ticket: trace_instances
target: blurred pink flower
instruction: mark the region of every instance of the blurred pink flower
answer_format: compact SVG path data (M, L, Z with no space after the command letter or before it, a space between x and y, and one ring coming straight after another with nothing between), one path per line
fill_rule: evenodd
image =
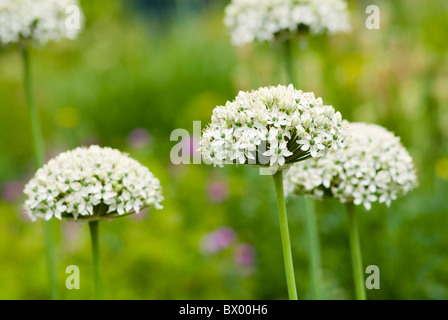
M78 223L73 221L69 221L65 222L64 220L64 223L62 225L64 237L67 241L74 241L78 240L79 236L80 236L79 232L80 228Z
M133 148L137 149L141 149L147 147L151 140L151 136L147 129L143 128L137 128L129 133L128 138L127 136L128 145Z
M197 150L200 148L200 137L193 135L188 138L182 139L182 149L183 151L187 151L189 156L190 157L201 154L199 153L201 152Z
M70 252L74 252L78 250L82 246L82 242L80 241L81 237L81 231L82 225L74 221L65 221L61 224L62 234L64 239L63 244L66 250Z
M234 242L237 237L235 232L232 228L226 227L220 227L214 231L206 234L201 240L200 247L204 253L215 253L219 251L227 248Z
M235 251L235 260L237 264L242 265L253 265L255 260L255 250L252 245L245 243L243 243L238 246Z
M234 253L234 258L238 268L239 273L243 276L247 277L254 274L256 269L255 266L255 250L253 246L244 242L243 244L238 245Z
M227 183L222 181L215 181L210 183L207 187L207 191L209 199L214 202L219 203L224 201L228 198L229 194L229 187Z
M4 201L9 202L14 202L18 201L23 192L24 184L18 181L15 181L11 182L5 183L2 189L1 196Z
M143 220L149 216L149 213L147 208L144 209L140 211L140 212L136 214L132 214L130 217L131 220L138 221Z

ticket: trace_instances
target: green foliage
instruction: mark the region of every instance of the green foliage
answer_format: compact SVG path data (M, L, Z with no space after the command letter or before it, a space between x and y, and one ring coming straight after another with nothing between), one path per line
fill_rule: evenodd
M222 23L223 9L221 4L193 12L183 13L162 26L128 8L126 1L96 0L83 2L87 25L77 40L51 44L31 51L36 104L39 108L48 156L92 142L121 149L146 165L161 181L165 198L163 210L100 224L104 297L110 299L287 299L287 294L274 189L271 176L259 176L257 170L240 166L217 168L203 164L174 166L170 161L170 150L177 142L169 139L172 129L183 128L192 131L192 121L208 122L214 107L232 99L239 91L285 82L281 47L269 44L256 44L234 49ZM378 265L381 272L381 289L367 291L369 299L448 299L448 202L448 148L443 142L448 138L448 66L446 41L448 10L445 0L401 1L375 1L381 10L381 30L365 29L365 2L350 2L353 32L346 35L312 37L295 43L297 87L305 91L313 91L351 120L379 123L398 134L416 162L420 183L418 188L388 208L376 204L370 212L357 208L364 265ZM48 295L44 258L42 222L31 223L25 219L21 209L23 196L0 200L0 299L47 299ZM0 49L0 191L5 194L13 181L26 182L33 174L32 150L28 117L22 83L22 67L17 47ZM354 294L346 218L343 206L333 200L317 204L321 240L325 294L327 299L353 299ZM56 224L59 292L62 299L88 299L93 296L91 259L88 226L62 222ZM309 297L310 285L302 199L288 199L287 204L299 298ZM205 254L199 249L203 235L223 225L234 228L240 242L252 245L256 252L254 273L243 274L235 261L233 246L215 254ZM143 150L132 146L127 137L135 128L146 128L152 137ZM67 290L65 268L73 264L80 267L80 290ZM210 185L215 182L225 185L229 193L217 200L210 196Z

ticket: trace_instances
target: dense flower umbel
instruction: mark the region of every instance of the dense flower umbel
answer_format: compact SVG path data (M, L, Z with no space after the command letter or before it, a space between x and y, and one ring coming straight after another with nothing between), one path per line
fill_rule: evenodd
M400 142L400 138L378 125L361 123L349 123L348 131L351 136L350 144L338 153L330 152L323 158L297 164L290 168L285 180L285 192L289 194L293 193L309 195L318 199L326 197L336 198L343 202L352 202L357 205L363 204L366 209L370 210L372 202L386 203L389 207L391 201L413 189L418 184L412 158Z
M142 208L153 205L158 209L163 208L159 203L163 200L160 183L146 167L117 150L106 147L92 146L88 148L80 147L70 151L62 153L38 170L34 176L25 187L24 192L27 197L25 208L29 216L33 221L40 217L48 220L53 216L59 219L63 218L74 219L92 219L109 218L124 214L138 213Z
M201 150L204 160L220 166L226 163L248 164L256 166L271 167L282 169L292 164L309 158L322 156L329 149L336 151L345 146L345 128L339 112L335 112L334 107L323 105L321 97L316 99L313 93L307 93L294 89L293 85L285 86L280 85L276 87L264 87L252 92L239 92L235 100L231 102L227 102L225 106L218 106L214 109L211 122L203 132L201 143Z
M315 34L326 32L330 33L345 32L351 29L348 18L347 5L345 0L233 0L226 8L226 12L224 20L225 25L230 29L233 45L241 45L255 41L270 41L282 34L292 34L302 30Z
M75 28L67 28L66 21L69 15L66 11L69 6L79 4L79 0L0 0L0 44L18 43L21 40L34 40L41 44L44 44L52 40L59 40L63 38L74 39L77 35L79 30Z

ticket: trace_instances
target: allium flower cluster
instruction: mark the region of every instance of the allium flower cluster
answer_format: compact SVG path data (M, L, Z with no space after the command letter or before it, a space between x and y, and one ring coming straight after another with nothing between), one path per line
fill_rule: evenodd
M357 205L363 204L365 208L369 211L373 202L385 203L389 206L391 201L413 189L418 184L412 158L400 142L400 138L379 125L360 123L350 123L348 129L351 139L349 145L338 153L330 152L323 158L297 164L290 169L285 180L285 191L287 195L292 193L309 195L315 198L333 197L338 199L342 202L352 202Z
M282 34L292 34L302 30L306 31L312 34L346 32L350 30L346 0L234 0L227 6L224 21L225 25L230 29L232 41L233 45L241 45L255 41L271 41L276 37Z
M309 158L322 156L326 150L338 150L345 146L346 133L344 123L341 119L341 114L335 111L333 107L323 105L321 98L315 98L314 94L296 90L292 85L286 86L280 85L276 87L264 87L252 92L240 92L233 102L227 102L225 106L218 106L214 109L210 124L203 132L201 143L201 152L205 161L221 166L226 163L246 164L263 167L274 167L282 169L292 164Z
M52 40L59 40L63 38L74 39L77 35L79 30L75 28L67 28L66 23L69 15L66 10L70 6L79 4L79 0L0 0L0 44L7 44L19 42L21 40L34 40L42 44L44 44Z
M160 183L146 167L117 150L106 147L92 146L88 148L80 147L70 151L62 153L38 170L35 175L24 188L27 199L25 203L25 208L32 221L39 217L48 220L52 217L73 219L86 218L90 219L109 218L119 215L138 213L142 208L153 205L158 209L163 208L159 203L163 200Z

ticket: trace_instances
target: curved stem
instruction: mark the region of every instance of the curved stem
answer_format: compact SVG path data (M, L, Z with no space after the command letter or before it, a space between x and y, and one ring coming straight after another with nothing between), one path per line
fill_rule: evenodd
M306 210L306 214L307 232L309 248L310 264L310 272L312 284L312 299L317 300L323 299L321 290L322 288L322 271L321 252L320 247L318 226L315 208L315 200L309 198L305 198Z
M20 47L23 64L23 77L25 93L30 116L29 115L33 146L33 152L35 167L37 169L43 166L44 160L44 147L43 140L38 113L34 100L32 85L31 67L29 51L25 44ZM51 299L55 300L58 298L56 280L56 266L53 221L44 221L45 247L45 251L47 270L51 294Z
M103 292L101 275L100 264L100 259L99 236L99 221L91 221L89 223L90 235L91 239L92 253L94 272L95 299L100 300L103 298Z
M280 225L284 260L287 281L288 293L290 300L298 300L297 293L294 272L290 240L288 226L288 222L285 204L284 194L283 187L283 175L282 171L278 171L273 175L276 192L276 196L278 208Z
M356 292L356 296L357 300L366 300L366 293L364 279L364 275L363 271L361 250L357 224L356 220L355 207L353 203L347 203L346 206L347 215L348 217L349 235L351 251L353 268L353 273L355 285Z

